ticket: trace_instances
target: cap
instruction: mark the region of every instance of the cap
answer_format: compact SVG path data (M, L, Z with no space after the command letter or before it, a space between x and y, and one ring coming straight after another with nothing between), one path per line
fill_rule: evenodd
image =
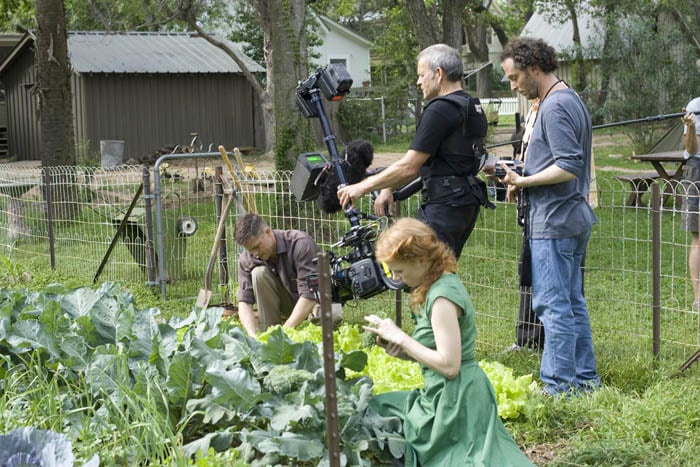
M689 102L686 107L686 112L700 112L700 97L696 97ZM695 116L696 121L695 128L697 134L700 134L700 114L696 113Z

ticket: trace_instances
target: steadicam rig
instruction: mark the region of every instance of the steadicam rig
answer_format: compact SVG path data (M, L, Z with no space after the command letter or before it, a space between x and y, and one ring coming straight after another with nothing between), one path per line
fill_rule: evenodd
M332 296L333 302L344 303L350 300L368 298L388 289L399 289L404 285L392 279L389 271L375 259L374 244L380 226L376 217L358 211L354 206L343 206L344 213L350 224L350 228L336 244L332 245L331 249L346 248L346 253L341 255L329 252L331 270ZM348 93L352 84L352 79L343 64L332 64L315 71L306 79L299 83L296 93L296 103L303 115L308 118L319 118L325 141L330 157L330 162L320 153L306 153L299 155L291 184L292 191L298 201L303 201L313 198L318 192L318 175L327 163L335 169L341 187L348 184L337 148L335 136L332 131L323 103L322 96L331 101L339 101ZM318 277L311 277L308 285L317 293ZM363 224L363 220L371 220Z

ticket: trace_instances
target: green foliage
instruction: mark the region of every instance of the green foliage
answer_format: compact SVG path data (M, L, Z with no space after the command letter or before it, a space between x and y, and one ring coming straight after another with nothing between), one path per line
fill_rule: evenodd
M379 141L379 132L382 127L382 119L381 108L372 101L347 98L341 102L338 112L339 123L347 133L350 140L360 138L365 139L375 144Z
M367 354L366 365L346 373L350 379L363 375L369 377L373 382L373 394L379 394L392 391L408 390L423 387L423 376L419 363L400 359L388 355L381 347L368 343L358 325L351 325L344 323L334 334L334 348L346 353L359 349ZM499 408L499 415L504 419L515 419L521 414L537 389L537 383L533 381L532 374L515 377L512 369L498 362L480 362L480 365L490 379L495 391ZM311 341L320 346L322 341L322 331L319 326L308 324L300 328L288 329L284 331L295 342ZM272 331L269 330L260 337L263 342Z
M297 465L316 465L326 456L325 397L323 367L318 347L309 341L294 343L279 328L270 332L264 342L248 337L240 328L221 318L222 309L195 310L186 318L163 321L157 309L138 309L131 294L108 282L95 290L54 285L41 292L0 289L0 408L4 415L0 430L19 425L58 427L71 434L81 457L85 458L105 448L99 437L110 439L108 449L100 451L105 465L178 464L191 457L209 457L210 447L218 452L237 451L252 465L268 465L271 461ZM397 421L379 417L366 409L373 383L365 377L351 380L337 379L337 398L343 455L351 465L369 465L386 442L400 440ZM336 368L339 373L364 367L367 357L359 350L337 353Z
M58 467L72 467L74 459L71 443L64 435L48 430L43 430L27 427L14 430L5 435L0 435L0 465L6 466L33 465L52 465ZM96 456L88 465L97 466L100 459Z
M19 28L28 29L32 29L36 27L34 15L34 8L35 2L31 0L0 0L0 28L2 32L9 33L16 33Z
M680 112L682 107L696 94L692 91L700 86L700 80L695 65L695 51L688 47L682 48L677 45L685 42L680 31L667 20L668 14L662 7L651 2L634 2L634 8L628 10L617 2L598 2L599 7L595 12L607 29L607 33L599 35L599 43L588 52L593 56L600 57L596 67L599 76L609 76L611 81L609 90L602 106L594 99L587 99L594 120L615 121L638 119L664 113ZM624 127L637 153L646 153L667 129L657 125L635 125ZM597 91L603 83L589 83L589 90Z

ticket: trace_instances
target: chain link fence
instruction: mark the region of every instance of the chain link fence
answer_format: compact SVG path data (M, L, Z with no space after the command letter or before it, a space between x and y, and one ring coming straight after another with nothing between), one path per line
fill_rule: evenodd
M123 166L108 169L77 167L44 168L27 164L0 164L0 248L4 255L21 265L51 269L85 283L111 281L129 284L148 284L168 299L194 303L198 293L204 286L204 274L213 244L223 193L216 173L228 173L218 157L202 157L162 164L156 174L153 167ZM598 223L594 226L585 267L585 289L598 354L609 359L636 359L653 355L683 361L700 346L698 309L693 309L694 297L688 265L690 234L680 228L681 200L687 185L657 179L642 187L614 178L598 179L596 195ZM497 210L483 210L459 262L460 275L472 297L477 312L479 351L498 352L514 342L519 302L518 257L522 238L513 204L497 202ZM241 172L243 191L254 198L258 210L273 228L306 230L327 251L350 227L342 213L331 215L321 213L313 201L297 203L290 193L291 172ZM239 248L233 240L233 224L240 210L233 208L227 218L224 239L218 251L210 305L235 303ZM412 326L405 295L389 290L367 300L345 304L345 321L358 322L368 312L397 313L406 328ZM401 215L414 216L419 201L416 195L400 204ZM370 199L363 199L358 208L371 213ZM636 195L642 196L643 203L636 202Z

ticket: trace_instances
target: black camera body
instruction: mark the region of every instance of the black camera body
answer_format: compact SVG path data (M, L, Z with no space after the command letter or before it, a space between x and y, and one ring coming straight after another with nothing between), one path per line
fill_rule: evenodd
M388 289L398 289L404 287L401 283L393 280L389 271L375 259L374 243L379 227L376 217L363 213L351 206L342 208L351 228L330 249L347 248L346 252L340 256L329 251L332 292L332 301L341 304L351 300L368 298ZM346 185L347 181L339 156L334 136L321 98L321 93L329 101L339 101L348 93L352 84L352 79L343 64L332 64L314 71L307 79L300 82L296 91L296 104L306 118L319 118L330 157L330 166L335 168L340 186ZM307 281L318 300L318 275L312 275ZM301 173L299 185L307 185L310 177ZM370 223L360 221L370 219Z
M376 260L374 250L374 242L377 232L376 225L366 224L351 228L338 243L334 244L331 248L349 247L349 251L343 255L337 257L333 252L329 253L331 269L332 292L333 302L344 303L350 300L369 298L388 289L398 289L403 285L393 280L390 271L386 269Z
M519 175L523 175L522 168L522 162L518 160L505 159L501 159L496 163L495 174L496 178L504 178L506 175L506 171L503 165L507 166L507 167L515 172Z
M314 106L312 101L316 90L320 91L327 100L332 101L339 101L349 92L353 81L344 65L338 64L332 64L325 67L319 68L307 78L299 83L296 92L296 102L299 109L306 118L320 117L318 108Z

